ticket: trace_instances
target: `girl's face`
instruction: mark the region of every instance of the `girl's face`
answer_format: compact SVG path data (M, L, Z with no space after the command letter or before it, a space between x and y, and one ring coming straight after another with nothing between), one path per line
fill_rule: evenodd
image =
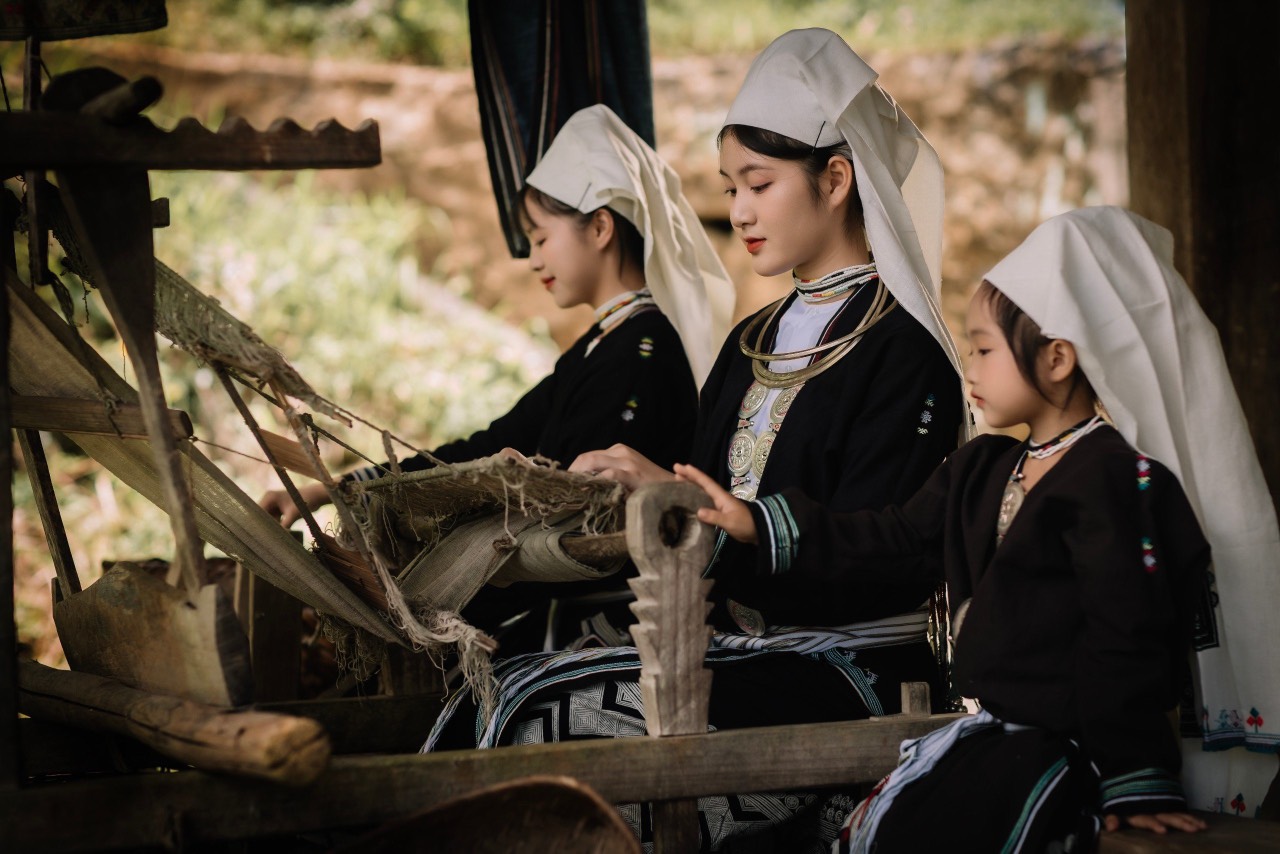
M986 422L992 427L1003 428L1034 421L1045 409L1053 407L1021 374L1011 347L997 323L988 301L978 294L970 302L966 318L967 336L971 346L969 362L965 374L975 406L983 411Z
M550 293L559 308L569 308L581 304L596 307L604 256L591 240L591 223L581 224L573 217L552 214L532 201L525 201L530 246L530 267Z
M725 136L720 147L720 172L729 201L730 223L750 254L753 271L762 276L773 276L792 271L802 278L813 279L844 266L839 260L847 251L848 238L843 218L815 199L808 177L799 163L766 156L747 149L732 136Z

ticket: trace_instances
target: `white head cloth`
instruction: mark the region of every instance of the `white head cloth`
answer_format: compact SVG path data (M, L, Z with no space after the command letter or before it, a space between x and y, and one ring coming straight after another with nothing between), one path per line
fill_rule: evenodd
M882 281L900 304L936 338L960 375L963 368L939 307L940 269L944 193L942 168L936 152L904 112L875 82L878 76L838 35L825 29L792 30L776 39L754 60L725 120L725 125L744 125L771 131L814 146L849 143L868 236Z
M1179 477L1210 543L1219 602L1214 614L1219 645L1197 652L1209 748L1244 742L1251 748L1275 752L1280 746L1280 714L1274 711L1265 718L1271 732L1246 724L1251 710L1280 710L1280 659L1276 654L1280 628L1280 539L1275 511L1216 332L1173 264L1173 240L1170 232L1120 207L1080 208L1047 221L985 276L1039 325L1046 336L1068 340L1075 346L1081 366L1124 438L1138 450L1165 464Z
M733 285L689 202L683 197L680 179L670 167L607 106L597 105L578 111L564 124L526 183L586 214L605 206L633 223L645 241L644 269L646 284L658 305L680 335L696 382L701 386L730 327L735 295Z

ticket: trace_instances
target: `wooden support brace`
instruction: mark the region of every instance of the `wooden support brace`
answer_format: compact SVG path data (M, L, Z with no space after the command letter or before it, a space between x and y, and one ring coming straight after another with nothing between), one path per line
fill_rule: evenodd
M68 597L82 590L57 503L46 457L42 446L39 432L32 430L19 430L18 436L38 512L41 520L62 595Z
M67 398L14 395L12 399L12 415L14 427L75 435L80 434L104 435L132 439L147 439L147 433L141 409L137 404L118 404L110 412L102 402ZM185 439L195 435L189 415L181 410L168 409L168 426L176 438Z
M147 693L105 678L69 671L57 670L26 660L19 667L19 705L28 716L130 736L167 756L202 769L252 777L290 785L305 785L317 779L328 764L331 746L326 732L315 721L265 712L225 710L165 695Z

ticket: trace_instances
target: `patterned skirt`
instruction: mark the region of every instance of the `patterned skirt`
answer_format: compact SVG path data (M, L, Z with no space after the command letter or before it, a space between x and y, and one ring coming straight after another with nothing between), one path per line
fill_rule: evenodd
M639 686L639 658L634 648L626 647L519 656L494 665L500 691L493 716L480 716L469 692L458 692L445 708L422 750L429 751L647 735ZM705 662L713 677L708 730L852 720L899 711L901 681L937 681L937 665L927 642L861 649L830 649L804 653L767 650L711 649ZM699 800L703 851L827 851L856 799L850 793L809 791L703 798ZM647 804L620 806L620 811L649 851L652 842L651 821Z

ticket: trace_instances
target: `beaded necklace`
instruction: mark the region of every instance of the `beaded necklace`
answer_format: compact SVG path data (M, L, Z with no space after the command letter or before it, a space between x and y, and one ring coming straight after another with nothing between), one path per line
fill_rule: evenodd
M656 308L656 302L648 288L626 292L596 309L596 326L601 330L588 345L584 355L589 356L602 339L615 327L630 316L640 311Z
M997 546L1002 542L1025 499L1026 491L1022 484L1024 478L1023 469L1027 458L1043 460L1069 448L1081 439L1106 423L1100 414L1074 425L1048 441L1038 444L1028 440L1027 446L1019 457L1002 495L997 520Z
M793 273L793 285L802 300L809 303L821 302L846 293L869 281L877 275L875 261L864 265L855 265L834 271L817 279L807 280L801 278Z

